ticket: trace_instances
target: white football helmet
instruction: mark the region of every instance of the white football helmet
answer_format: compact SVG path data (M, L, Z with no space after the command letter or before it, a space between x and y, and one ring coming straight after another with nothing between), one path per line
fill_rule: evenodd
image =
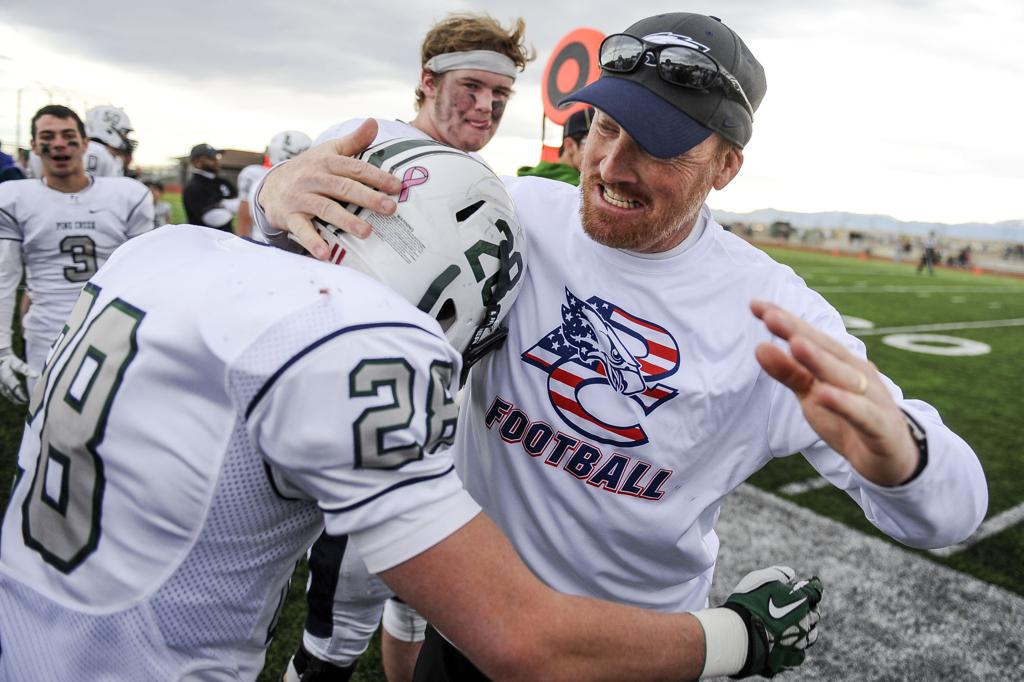
M133 130L129 117L122 109L108 105L102 105L91 108L86 114L85 125L87 137L103 143L115 149L127 152L132 152L138 143L128 136Z
M345 207L371 224L372 235L362 240L317 219L318 230L331 247L331 261L356 268L389 286L439 322L452 346L463 355L466 368L500 343L507 331L499 326L520 291L526 264L526 242L512 201L502 182L487 166L466 153L432 140L398 138L370 147L357 157L390 173L403 180L396 213L387 217L350 204Z
M292 158L307 150L312 145L312 140L304 133L294 130L286 130L275 135L271 140L267 148L267 154L270 164L273 165Z

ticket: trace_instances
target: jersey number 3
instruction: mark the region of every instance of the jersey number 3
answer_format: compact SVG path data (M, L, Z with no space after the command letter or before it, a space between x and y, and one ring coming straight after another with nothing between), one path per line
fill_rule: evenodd
M105 481L102 461L96 449L103 443L106 421L124 373L137 351L137 329L146 313L119 299L110 302L91 322L85 332L68 353L67 348L80 330L96 300L100 289L89 283L84 289L55 345L29 408L30 421L36 419L53 370L67 352L67 360L61 365L42 414L41 442L31 489L23 505L23 532L25 543L40 553L46 561L64 573L70 573L94 551L99 541L102 501Z
M60 244L60 252L71 255L74 266L64 267L63 272L65 279L72 282L84 282L89 280L98 269L95 242L90 237L82 235L64 237Z

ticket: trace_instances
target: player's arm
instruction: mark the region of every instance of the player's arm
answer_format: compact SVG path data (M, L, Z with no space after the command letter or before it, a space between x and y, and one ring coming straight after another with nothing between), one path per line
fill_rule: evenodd
M24 404L27 400L27 393L22 381L22 377L30 378L34 375L23 360L13 353L12 340L12 326L17 297L17 289L21 281L23 272L22 249L22 229L16 218L14 183L0 184L0 395L16 404Z
M368 236L371 230L370 224L343 208L342 204L351 203L385 215L393 214L398 204L387 194L398 194L402 183L391 174L353 157L371 144L378 133L375 119L367 119L353 133L315 145L302 154L273 168L263 179L258 187L254 204L254 223L275 246L283 231L289 233L308 251L321 260L326 260L330 251L311 221L316 217L358 236Z
M925 403L903 400L901 391L863 355L861 343L854 349L841 341L850 337L840 327L831 334L777 305L755 300L751 309L777 338L788 343L788 349L776 343L761 343L755 353L764 370L795 395L801 413L822 441L803 452L816 469L845 490L861 505L870 521L893 538L919 548L945 546L966 539L983 520L987 506L987 487L980 463L970 446L943 424L936 411ZM780 400L773 409L781 422L799 418L799 413L784 413L789 408Z
M21 405L27 403L27 393L22 381L23 377L31 380L35 375L24 361L14 354L12 343L12 327L17 295L17 289L21 281L23 270L22 262L21 241L0 236L0 395L12 403Z
M250 166L240 172L239 181L239 206L236 224L236 235L253 238L259 241L265 241L258 232L254 235L254 229L252 213L252 200L260 181L267 172L260 167L259 174L251 172L254 167Z
M23 272L21 253L22 241L0 237L0 356L10 353L12 346L12 328L14 312L16 306L17 288L20 283Z
M816 579L796 581L790 568L774 567L747 575L722 607L689 614L662 614L593 599L564 595L551 590L530 573L494 524L482 514L438 544L379 575L493 679L681 680L724 675L770 675L802 664L806 648L816 642L821 583Z
M145 185L133 180L133 189L136 185L142 188L130 197L128 213L125 222L125 234L130 238L138 236L155 228L155 208L152 194Z

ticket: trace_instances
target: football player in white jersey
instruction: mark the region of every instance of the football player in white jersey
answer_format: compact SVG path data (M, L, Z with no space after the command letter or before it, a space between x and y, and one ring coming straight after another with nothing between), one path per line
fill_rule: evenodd
M43 175L43 166L42 161L39 156L30 150L28 160L27 173L27 177L32 178L41 178Z
M533 57L525 42L525 26L521 18L507 29L487 14L460 14L448 17L429 28L421 47L421 73L416 89L416 115L411 122L379 119L377 142L398 137L433 139L475 155L494 137L512 93L516 76ZM365 651L383 616L381 655L384 669L390 682L410 682L425 630L426 621L398 599L386 599L391 592L378 578L367 571L356 551L341 538L324 535L313 547L310 554L311 573L307 592L308 613L303 638L286 672L285 682L296 682L311 664L323 680L333 682L346 678L354 670L358 657ZM320 135L318 141L344 136L356 130L364 119L354 119L329 128ZM262 231L254 230L255 239L262 241Z
M44 177L0 183L0 363L0 393L13 402L24 403L28 396L18 376L33 376L41 370L48 349L61 330L83 286L118 245L153 228L153 201L145 185L128 178L94 177L85 172L82 160L86 140L82 121L71 108L51 104L39 110L32 119L32 148L44 163ZM11 322L23 266L31 305L23 320L25 362L12 353Z
M723 189L739 172L757 108L767 89L763 70L740 37L715 17L676 13L651 17L605 39L600 50L602 77L573 96L598 108L584 152L580 189L538 178L506 179L533 251L522 295L510 315L509 341L472 371L455 445L457 465L469 491L505 532L533 572L556 589L672 612L698 607L708 598L719 546L715 523L726 495L772 459L800 452L828 481L847 492L879 530L914 548L949 546L971 535L985 516L988 498L984 473L972 449L945 425L932 406L908 398L866 359L864 344L845 331L840 314L790 270L718 226L703 202L712 189ZM329 222L339 207L323 200L322 188L333 188L330 198L343 202L348 191L336 176L358 177L332 156L332 140L266 177L259 198L272 226L291 230L306 248L325 258L326 246L301 213L316 205ZM436 640L429 633L421 664Z
M129 117L122 109L108 105L99 105L87 111L85 120L86 134L89 140L83 162L86 171L94 176L117 177L125 175L125 167L130 161L137 142L129 136L133 130Z
M466 154L429 140L399 140L366 150L374 165L362 177L395 197L367 191L353 205L376 235L362 242L321 223L343 267L313 261L208 228L170 225L123 246L85 287L54 347L32 400L18 461L20 470L0 536L0 680L255 680L295 561L324 527L357 545L366 564L435 623L492 676L534 679L691 679L702 673L771 673L803 654L815 638L820 582L796 580L790 570L774 569L749 575L723 607L690 614L662 614L558 594L536 580L464 490L448 453L458 416L454 398L463 364L481 356L504 337L500 323L523 281L526 251L513 206L498 177ZM352 154L374 137L367 125L346 151ZM770 615L780 600L787 605L785 616Z
M276 134L271 139L266 149L265 156L268 165L254 164L244 167L239 173L237 182L239 203L238 216L235 233L244 237L252 236L252 225L250 211L250 194L271 166L297 156L310 147L312 142L308 135L296 130L287 130Z

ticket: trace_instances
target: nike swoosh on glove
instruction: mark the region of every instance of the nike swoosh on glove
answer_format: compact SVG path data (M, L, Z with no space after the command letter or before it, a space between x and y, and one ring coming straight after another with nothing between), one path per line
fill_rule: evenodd
M752 572L743 578L723 605L737 613L744 621L748 630L748 652L746 661L736 678L758 675L769 677L802 664L805 658L805 650L817 641L819 616L817 608L822 596L823 585L818 578L796 579L794 569L783 566L774 566Z

